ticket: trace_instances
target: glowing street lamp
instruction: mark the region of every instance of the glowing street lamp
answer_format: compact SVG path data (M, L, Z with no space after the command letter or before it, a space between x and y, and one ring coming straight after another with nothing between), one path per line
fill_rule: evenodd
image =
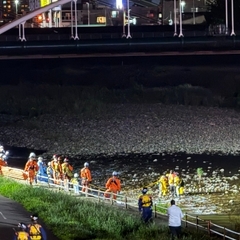
M181 12L183 13L184 12L184 8L186 4L186 2L185 1L181 1L180 6L181 4Z
M118 9L122 9L123 7L122 0L116 0L116 8Z
M185 2L180 0L179 1L179 11L180 9L179 14L179 20L180 30L179 37L184 37L183 33L182 32L182 15L183 7L185 6Z
M16 11L16 16L18 13L18 6L19 0L15 0L14 3L15 1Z
M177 12L176 14L177 10L176 5L176 0L174 0L174 36L177 36Z
M234 4L233 0L231 0L231 14L232 18L231 16L232 22L232 27L231 36L236 36L234 29Z

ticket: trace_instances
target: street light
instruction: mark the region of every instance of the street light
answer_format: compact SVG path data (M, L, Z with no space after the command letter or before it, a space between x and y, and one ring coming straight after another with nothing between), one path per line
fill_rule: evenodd
M127 40L129 38L133 38L131 37L130 28L130 12L131 10L129 4L129 0L127 0L127 11L128 25L128 29L127 38L126 36Z
M186 4L186 2L185 1L181 1L181 5L180 3L181 7L181 12L184 13L184 8Z
M16 11L16 17L18 14L18 6L19 0L15 0L14 3L15 1Z
M185 3L183 0L183 2L180 0L179 1L179 20L180 30L179 37L184 37L183 33L182 32L182 12L184 5L185 7Z
M228 2L229 1L225 0L225 23L226 27L225 30L225 34L228 35Z
M174 0L174 36L177 36L177 18L176 15L177 17L176 13L177 11L176 4L176 0Z
M231 0L231 11L232 19L231 17L232 21L232 29L230 37L231 36L235 36L236 35L234 29L234 4L233 0Z
M88 21L88 26L90 23L90 17L89 6L89 2L86 2L87 7Z

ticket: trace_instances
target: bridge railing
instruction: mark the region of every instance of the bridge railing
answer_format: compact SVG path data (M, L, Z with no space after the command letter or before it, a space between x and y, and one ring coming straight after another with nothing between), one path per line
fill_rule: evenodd
M80 197L82 196L94 198L101 202L106 202L112 204L110 205L116 204L125 208L138 208L138 199L134 198L121 194L116 194L116 199L114 199L114 194L108 192L110 195L110 197L105 197L105 191L103 188L91 185L91 187L87 188L87 191L82 191L83 187L82 185L72 183L67 180L57 180L44 176L37 175L36 180L34 186L39 187L44 187L50 190L57 191L63 191L75 197ZM237 232L230 229L214 223L210 220L206 220L202 219L197 216L193 216L185 212L183 220L182 221L186 228L196 229L196 231L205 231L209 236L213 235L217 235L218 237L222 237L222 239L240 240L240 232ZM20 169L8 167L2 167L2 172L3 176L20 181L22 183L28 183L28 180L24 177L26 173ZM153 210L153 214L156 219L158 216L167 217L167 208L160 205L154 202ZM75 193L74 185L77 185L79 190L79 194Z

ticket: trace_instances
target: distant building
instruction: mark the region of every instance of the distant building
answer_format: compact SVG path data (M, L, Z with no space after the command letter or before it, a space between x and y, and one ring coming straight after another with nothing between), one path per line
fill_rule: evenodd
M0 19L1 23L5 23L10 21L14 19L19 15L21 15L29 11L29 1L27 0L0 0Z
M201 24L205 22L205 16L204 16L209 10L207 3L209 3L205 0L182 0L181 3L181 8L182 14L183 24ZM163 25L170 25L174 24L174 0L164 0L162 3L162 7L163 11L162 13ZM177 17L176 21L178 25L179 22L179 13L180 11L179 0L176 0L176 7Z
M115 26L125 24L128 22L127 15L127 0L117 1L119 6L123 6L119 10L116 6L116 0L78 0L77 4L78 16L77 21L78 25L102 25ZM174 0L131 0L129 3L131 10L130 14L131 18L129 20L131 24L138 25L174 25ZM8 22L28 12L47 5L57 0L0 0L0 21L4 23ZM205 22L205 13L210 10L207 5L211 0L182 0L181 10L182 14L183 24L201 24ZM53 27L69 27L71 22L70 2L60 7L53 9L52 14L52 24L48 23L51 18L48 12L42 15L44 16L39 16L32 22L37 22L39 27L47 27L51 25ZM176 19L176 23L179 24L179 0L176 0L176 11L177 15ZM123 18L123 9L125 12L125 18ZM74 12L73 14L73 20L74 18Z

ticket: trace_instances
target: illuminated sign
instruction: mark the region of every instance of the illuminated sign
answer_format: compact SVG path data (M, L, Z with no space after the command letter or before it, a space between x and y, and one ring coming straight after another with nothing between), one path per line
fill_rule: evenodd
M41 7L43 7L49 5L51 2L51 0L40 0Z
M97 23L105 24L106 22L106 17L102 16L98 17L97 18Z

